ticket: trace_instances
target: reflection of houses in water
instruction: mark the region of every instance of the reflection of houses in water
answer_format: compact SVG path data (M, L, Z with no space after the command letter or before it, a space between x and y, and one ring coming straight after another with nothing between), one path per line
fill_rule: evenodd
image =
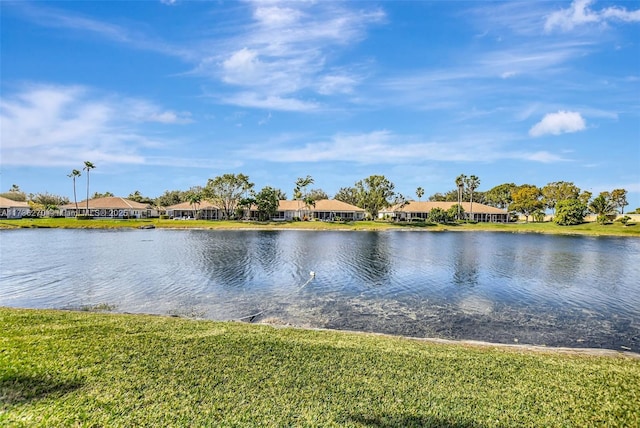
M16 201L6 198L0 196L0 218L11 219L19 219L30 214L30 210L29 204L26 202Z
M102 198L90 199L88 202L88 211L87 208L87 200L79 202L77 211L75 203L65 205L60 208L62 215L66 217L73 217L86 215L96 218L148 218L157 216L157 211L147 204L137 202L127 199L119 197L106 197Z
M392 206L379 212L379 217L384 218L388 217L396 220L403 221L417 219L426 220L433 209L438 208L447 211L459 204L456 202L438 202L426 201L422 202L416 201L411 201L403 206ZM460 205L464 211L465 218L471 221L482 222L507 222L509 218L509 213L505 210L474 202L472 208L470 202L462 202ZM473 213L470 212L473 207Z

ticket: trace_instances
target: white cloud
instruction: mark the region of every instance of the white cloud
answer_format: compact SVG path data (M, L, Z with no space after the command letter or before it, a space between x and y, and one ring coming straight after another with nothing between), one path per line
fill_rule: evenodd
M87 159L104 163L145 163L145 157L142 153L144 149L162 146L162 142L148 137L146 132L141 128L142 124L152 122L166 124L189 121L189 113L180 113L164 110L145 100L96 93L88 88L80 86L58 86L34 85L17 94L5 95L0 103L0 126L2 130L2 162L6 165L72 165Z
M596 23L605 24L611 20L618 20L626 22L640 22L640 10L628 11L624 8L616 7L611 7L596 11L592 10L589 6L593 3L593 0L574 0L569 8L556 11L550 14L545 21L544 29L547 33L557 29L565 31L569 31L579 26L583 25Z
M557 135L576 132L586 129L586 123L579 112L559 111L556 113L552 113L545 115L543 119L532 127L529 132L529 135L533 137L537 137L548 134Z
M318 103L306 101L290 97L282 97L274 95L265 95L253 92L240 92L220 99L223 103L244 107L257 108L271 110L285 111L308 112L319 110L321 106Z
M394 134L386 129L358 134L337 134L325 141L316 141L296 145L290 138L286 138L287 146L283 147L277 142L270 142L270 150L259 149L251 146L240 154L245 158L261 159L272 162L301 162L305 163L326 162L354 162L362 164L391 164L398 165L420 163L427 161L450 162L475 162L481 159L487 163L502 160L516 160L546 163L566 161L563 157L544 151L534 152L513 152L494 142L492 137L470 140L442 141L421 141L418 137Z

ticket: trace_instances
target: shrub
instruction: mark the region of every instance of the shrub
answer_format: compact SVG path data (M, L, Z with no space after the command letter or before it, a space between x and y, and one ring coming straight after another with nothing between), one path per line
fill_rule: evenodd
M563 200L558 202L556 206L556 213L553 220L556 224L564 226L573 225L577 225L583 223L587 212L587 205L576 199L571 199L567 200Z
M76 218L78 220L89 220L93 219L93 216L87 215L77 215Z

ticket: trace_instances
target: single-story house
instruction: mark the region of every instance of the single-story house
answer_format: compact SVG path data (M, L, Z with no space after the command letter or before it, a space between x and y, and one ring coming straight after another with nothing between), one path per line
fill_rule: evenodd
M26 216L30 213L30 205L26 202L16 201L0 196L0 218L7 219L19 219Z
M216 220L222 218L221 212L219 208L208 201L203 200L198 204L194 205L188 202L184 202L170 206L165 209L167 215L173 219L193 219Z
M446 211L457 205L457 202L436 202L426 201L422 202L416 201L410 201L403 206L395 206L379 211L379 218L391 218L400 221L415 219L427 219L430 211L435 208L439 208ZM472 221L481 222L508 222L509 218L509 213L505 210L474 202L472 207L470 202L462 202L460 205L464 211L465 218Z
M365 215L365 211L359 207L337 200L322 199L315 201L315 205L305 206L302 201L294 200L280 200L277 212L272 220L290 221L297 217L302 220L307 219L307 220L314 219L326 221L344 220L348 221L363 220ZM251 217L257 217L257 213L252 210Z
M68 204L60 207L62 215L66 217L74 217L77 215L87 215L96 218L147 218L157 216L157 211L149 205L133 201L125 198L117 197L106 197L102 198L90 199L88 202L88 212L87 209L87 200L78 202L78 208L77 213L75 203Z

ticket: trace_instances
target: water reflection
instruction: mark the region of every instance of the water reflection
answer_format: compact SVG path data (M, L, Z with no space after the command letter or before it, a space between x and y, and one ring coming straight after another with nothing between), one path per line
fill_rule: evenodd
M74 308L103 304L114 305L116 311L170 314L217 319L243 319L256 313L255 320L288 323L304 326L370 331L408 335L569 346L624 347L640 352L640 239L563 237L483 233L240 231L166 231L17 230L0 232L0 306Z

